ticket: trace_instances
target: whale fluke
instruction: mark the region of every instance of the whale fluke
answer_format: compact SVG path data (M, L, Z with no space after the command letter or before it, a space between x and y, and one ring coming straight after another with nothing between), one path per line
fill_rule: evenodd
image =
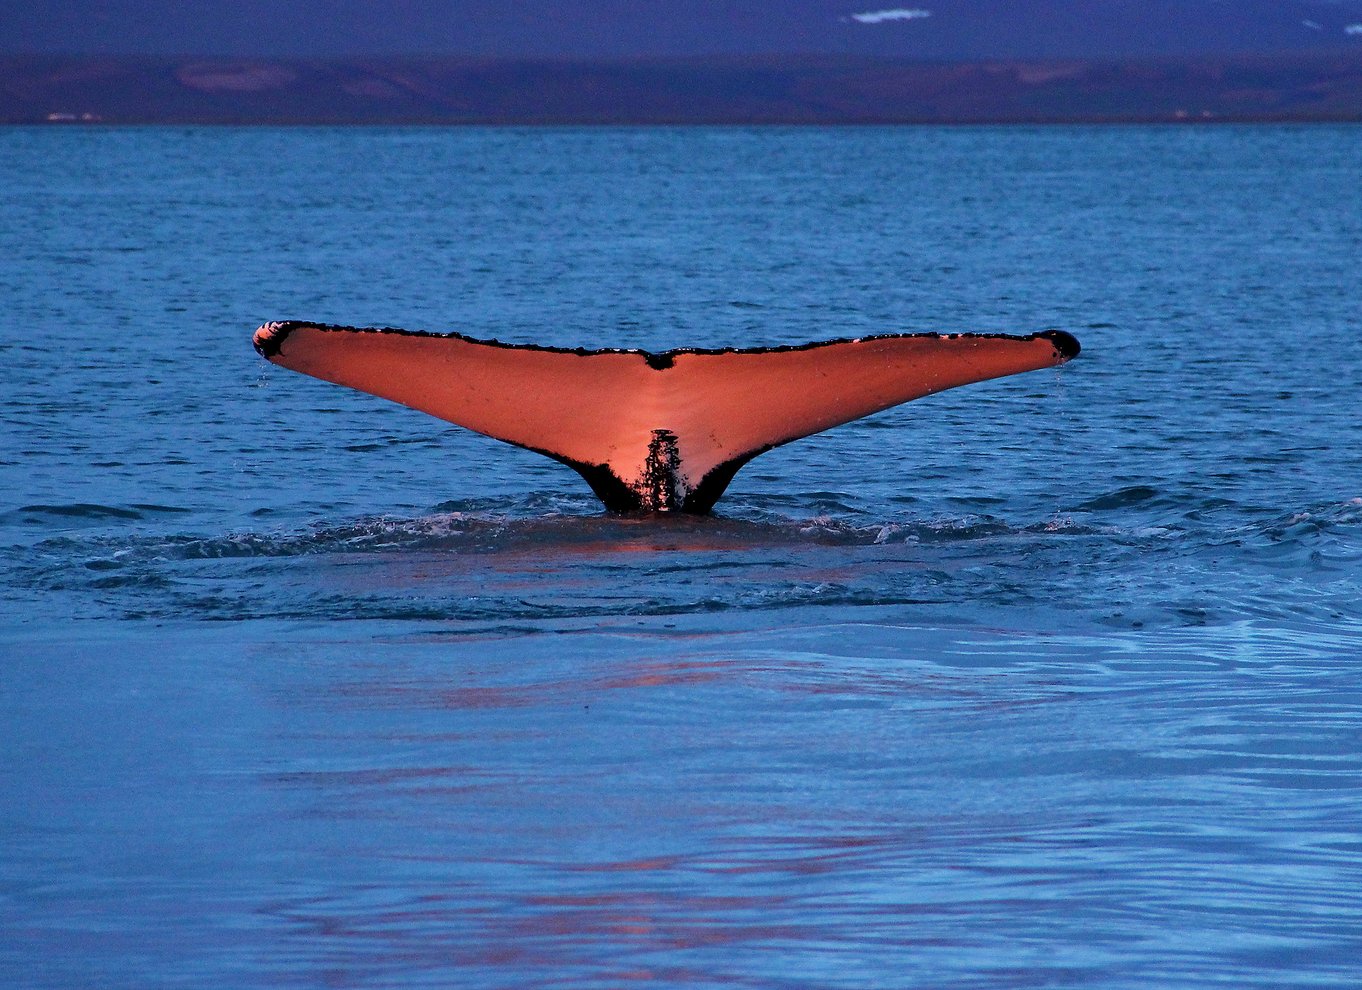
M903 334L754 349L680 349L657 353L635 350L577 350L476 340L465 336L383 328L358 328L290 321L266 323L255 332L254 345L263 357L284 367L388 399L497 439L544 454L576 469L610 510L709 512L741 466L767 450L907 401L961 385L1061 364L1080 353L1076 338L1056 329L1026 336L995 334Z

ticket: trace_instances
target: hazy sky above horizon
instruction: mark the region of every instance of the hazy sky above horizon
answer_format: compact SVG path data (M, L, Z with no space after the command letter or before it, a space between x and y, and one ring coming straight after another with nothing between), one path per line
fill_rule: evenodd
M1362 51L1362 0L1148 0L1137 7L1121 0L929 0L901 5L853 0L677 0L667 5L618 0L584 2L460 0L331 0L322 4L269 0L31 0L0 4L0 51L9 54L173 54L229 56L381 55L606 56L799 53L852 53L923 58L1079 56L1352 49Z

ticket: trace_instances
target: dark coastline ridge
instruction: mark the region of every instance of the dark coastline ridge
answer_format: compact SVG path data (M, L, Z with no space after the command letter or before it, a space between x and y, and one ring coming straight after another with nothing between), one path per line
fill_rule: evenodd
M790 56L600 59L376 58L289 58L245 59L151 56L0 56L0 124L501 124L505 125L1281 122L1362 122L1362 48L1331 53L1090 59L1000 60L938 63L854 56Z

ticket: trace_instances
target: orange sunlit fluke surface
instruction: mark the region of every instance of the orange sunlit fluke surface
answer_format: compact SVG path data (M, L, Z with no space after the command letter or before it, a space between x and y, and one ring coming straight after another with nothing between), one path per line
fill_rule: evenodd
M401 403L477 432L545 454L578 470L610 510L708 512L740 467L765 450L913 399L961 385L1062 364L1080 352L1077 340L1061 330L1022 336L983 334L877 336L796 346L741 350L585 351L481 341L459 335L273 321L255 331L255 348L274 364Z

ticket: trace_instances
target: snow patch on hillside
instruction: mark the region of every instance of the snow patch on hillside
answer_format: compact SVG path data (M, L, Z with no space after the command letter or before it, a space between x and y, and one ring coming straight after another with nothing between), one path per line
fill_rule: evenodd
M931 11L919 8L896 8L850 14L850 18L858 23L867 24L879 24L884 22L913 20L931 17Z

